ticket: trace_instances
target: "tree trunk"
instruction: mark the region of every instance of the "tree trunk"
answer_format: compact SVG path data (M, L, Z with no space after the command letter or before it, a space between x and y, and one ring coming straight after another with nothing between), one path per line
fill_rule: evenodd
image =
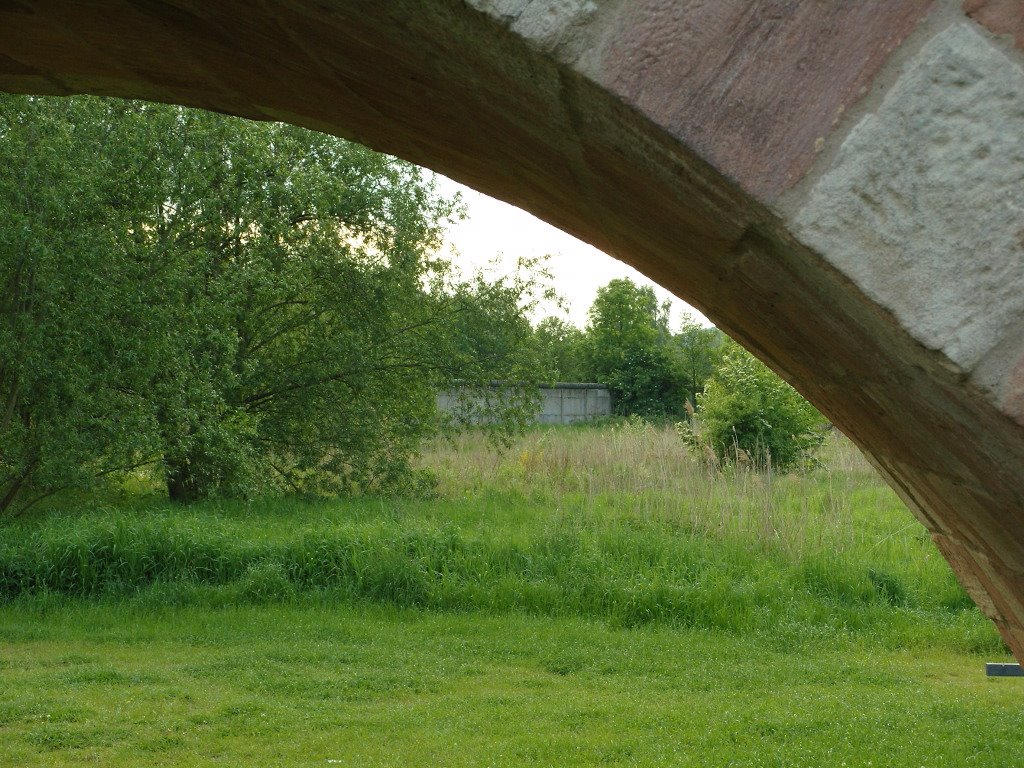
M190 468L191 464L187 459L175 460L165 459L166 473L166 485L169 499L177 503L188 504L199 500L203 497L200 485Z
M5 516L10 507L13 505L20 491L28 479L30 473L25 473L18 477L12 478L0 499L0 517Z

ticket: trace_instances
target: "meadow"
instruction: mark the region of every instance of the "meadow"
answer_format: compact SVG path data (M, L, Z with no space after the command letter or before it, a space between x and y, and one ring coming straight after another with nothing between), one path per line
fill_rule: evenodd
M1013 766L1024 727L1021 680L986 680L983 662L1009 659L993 627L972 605L922 528L847 440L831 435L817 467L783 476L744 470L717 472L689 454L672 428L627 422L588 427L532 430L503 452L473 433L429 445L420 462L438 478L432 497L169 504L143 484L60 500L0 529L0 765L458 765Z

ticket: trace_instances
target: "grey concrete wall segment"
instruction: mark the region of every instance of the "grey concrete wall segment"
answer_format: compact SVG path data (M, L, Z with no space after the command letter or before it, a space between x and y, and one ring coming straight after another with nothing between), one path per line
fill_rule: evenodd
M536 418L537 422L543 424L571 424L610 416L612 412L612 397L607 387L599 384L579 383L567 383L541 387L539 391L540 403ZM460 395L455 392L442 392L437 395L437 405L439 410L450 413L459 409ZM482 404L480 400L471 397L471 402Z
M965 21L942 32L920 50L874 115L866 116L845 140L833 167L822 177L795 218L795 234L818 251L900 321L923 345L940 352L972 377L977 385L1002 400L1024 353L1024 72Z

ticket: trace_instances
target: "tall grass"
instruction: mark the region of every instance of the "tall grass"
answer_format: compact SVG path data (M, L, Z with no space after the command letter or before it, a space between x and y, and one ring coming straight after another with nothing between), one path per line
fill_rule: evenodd
M482 435L467 432L453 440L434 443L423 457L423 465L437 472L442 497L495 492L548 504L554 513L572 511L596 517L639 520L768 551L780 551L796 559L867 551L896 560L908 558L924 568L935 552L927 534L854 446L838 433L832 435L821 454L821 468L811 472L783 475L751 471L740 466L717 472L694 458L672 428L639 422L627 422L599 428L585 426L539 430L527 434L510 451L494 451Z
M48 509L0 531L0 599L46 603L68 597L131 600L153 605L191 603L218 605L257 601L370 602L436 610L598 617L620 626L654 623L774 636L786 643L845 634L892 646L942 645L962 650L998 649L997 635L970 603L924 531L845 440L831 440L821 469L803 475L773 476L739 470L727 475L710 472L688 454L673 430L631 422L623 425L532 431L507 452L494 451L481 435L468 434L429 446L421 461L438 475L438 498L431 500L358 499L306 504L296 502L208 503L181 509L156 498Z

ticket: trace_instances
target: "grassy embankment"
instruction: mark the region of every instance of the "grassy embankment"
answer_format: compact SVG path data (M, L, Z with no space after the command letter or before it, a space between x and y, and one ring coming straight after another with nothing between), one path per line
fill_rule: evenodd
M788 477L710 475L690 458L670 430L624 428L537 430L501 457L473 436L433 447L423 459L440 476L439 498L428 501L366 499L328 503L203 504L182 511L153 498L123 496L66 503L0 530L0 685L0 764L194 764L205 760L236 764L499 764L868 765L1012 765L1023 724L1018 685L983 681L980 655L1004 658L996 633L969 603L921 528L846 442L832 442L822 470Z

